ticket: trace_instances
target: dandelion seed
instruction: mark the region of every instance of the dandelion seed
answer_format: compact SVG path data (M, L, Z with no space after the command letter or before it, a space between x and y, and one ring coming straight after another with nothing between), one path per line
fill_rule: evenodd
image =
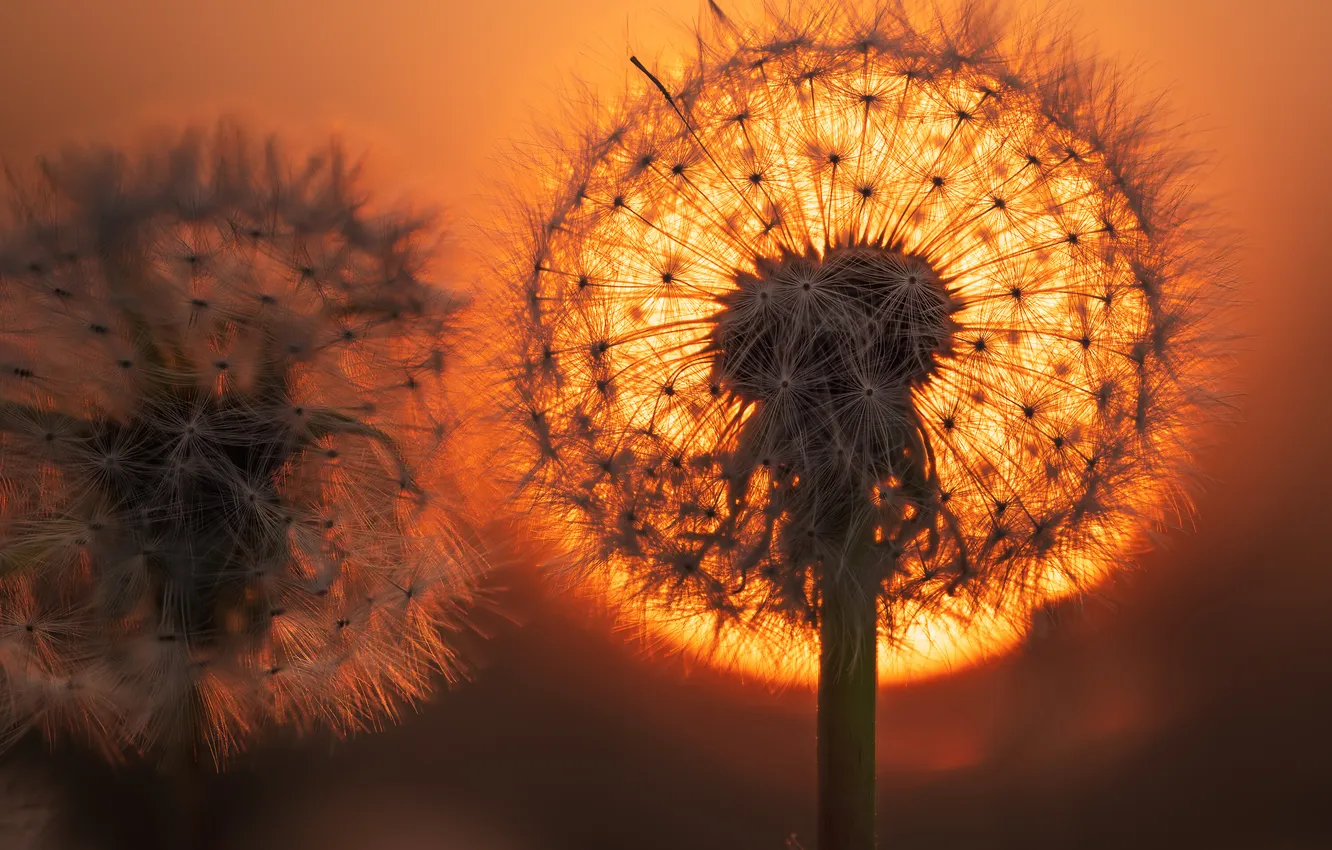
M422 218L368 214L352 169L335 146L287 169L275 142L256 147L226 125L213 136L195 133L138 159L113 151L70 154L45 163L36 189L20 190L13 221L0 236L0 354L6 376L0 383L0 685L4 689L3 719L12 737L37 727L49 736L82 734L111 752L207 749L219 760L269 722L344 732L373 725L431 691L434 675L457 676L461 662L440 633L457 627L480 563L466 540L447 466L450 406L440 368L456 343L462 300L425 282Z

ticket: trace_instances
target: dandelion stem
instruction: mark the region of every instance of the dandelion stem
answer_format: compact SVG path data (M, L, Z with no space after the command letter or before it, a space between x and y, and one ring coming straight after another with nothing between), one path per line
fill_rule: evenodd
M818 796L818 850L874 850L876 840L875 787L875 731L877 676L877 604L873 588L853 579L861 558L855 558L841 581L827 582L820 610L820 664L817 700Z

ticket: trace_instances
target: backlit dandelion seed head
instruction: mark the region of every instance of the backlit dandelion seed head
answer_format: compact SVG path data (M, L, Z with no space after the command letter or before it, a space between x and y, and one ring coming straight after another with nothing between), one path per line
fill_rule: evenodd
M1127 558L1142 535L1182 508L1189 441L1214 399L1211 316L1226 276L1187 203L1187 171L1168 134L1130 107L1115 76L1071 56L1066 41L1006 31L982 11L914 16L897 6L834 4L772 14L751 28L719 15L700 33L697 56L658 81L645 75L623 102L567 135L562 155L540 165L546 196L518 210L524 233L505 275L520 297L511 419L522 431L520 464L537 512L562 532L580 578L669 643L696 649L722 664L799 681L814 678L819 591L859 535L873 535L865 566L880 598L881 676L930 674L1013 643L1040 604L1094 587Z
M354 169L336 148L289 161L275 143L254 144L232 126L213 135L194 133L138 156L113 150L77 152L46 162L35 184L18 190L13 220L0 236L0 715L11 733L82 734L111 751L198 747L221 757L266 723L350 730L380 725L403 702L422 698L437 675L455 676L460 666L446 639L470 593L479 562L466 542L445 459L453 426L445 387L462 299L427 282L425 219L369 212Z

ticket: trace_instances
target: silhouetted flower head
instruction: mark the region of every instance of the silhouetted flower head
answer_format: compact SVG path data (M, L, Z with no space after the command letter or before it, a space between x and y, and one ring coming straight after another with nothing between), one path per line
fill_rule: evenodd
M1212 313L1224 274L1186 207L1186 167L1152 119L1128 108L1114 76L1070 57L1063 40L1008 33L977 10L923 20L894 5L813 4L745 27L719 13L699 34L697 55L661 81L645 73L625 100L572 130L557 155L537 167L545 196L517 211L524 234L504 275L523 302L516 318L512 421L522 429L520 465L538 512L563 532L580 577L671 641L699 646L721 663L812 675L820 589L847 569L880 594L885 676L928 671L1012 641L1036 606L1098 583L1141 534L1179 507L1187 438L1212 400Z
M432 674L456 674L459 665L441 630L455 626L479 564L461 535L461 518L443 460L452 428L444 384L462 300L424 280L426 220L397 214L371 215L338 148L289 163L274 142L257 146L226 126L212 137L194 133L139 156L108 150L73 153L44 163L36 186L19 191L13 221L0 235L0 709L11 730L83 733L110 749L205 745L220 757L265 722L350 729L377 725L400 702L427 694Z

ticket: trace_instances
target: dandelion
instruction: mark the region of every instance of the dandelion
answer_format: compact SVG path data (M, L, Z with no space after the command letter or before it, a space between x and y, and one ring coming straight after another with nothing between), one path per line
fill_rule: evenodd
M193 132L138 157L112 150L76 152L43 163L35 188L19 190L12 223L0 234L0 715L12 738L31 730L85 737L109 752L207 750L219 760L267 723L347 732L380 725L402 702L422 699L437 675L456 677L461 665L446 637L470 596L477 567L444 458L454 428L445 387L463 300L426 282L425 218L372 213L338 147L289 163L275 142L253 145L237 128L222 126L215 135Z
M1150 530L1184 511L1189 438L1213 403L1214 343L1210 320L1225 273L1187 201L1186 164L1151 115L1132 110L1116 76L1072 55L1065 38L1007 29L978 7L927 18L883 2L865 12L851 4L808 5L744 26L714 9L692 59L660 78L636 59L638 86L615 108L586 121L560 155L537 165L545 196L517 210L521 232L504 275L523 303L516 311L511 413L531 502L577 556L574 575L666 641L696 649L720 664L819 682L820 849L872 847L875 679L931 672L1013 643L1043 603L1097 586Z

